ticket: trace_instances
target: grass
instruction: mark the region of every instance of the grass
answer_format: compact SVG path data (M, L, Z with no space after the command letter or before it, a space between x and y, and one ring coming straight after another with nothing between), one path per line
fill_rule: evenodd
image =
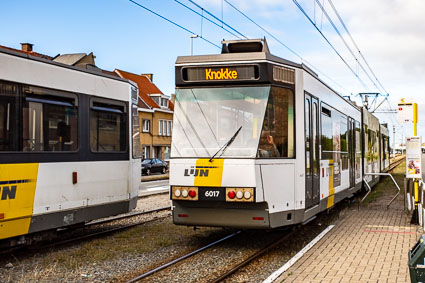
M123 256L128 256L152 252L156 250L166 248L175 245L184 244L184 242L190 242L194 237L198 237L200 233L202 234L218 230L214 228L206 228L196 232L184 226L172 225L170 218L162 222L139 226L117 234L104 238L94 240L83 244L78 247L59 251L54 251L43 259L42 263L43 267L48 269L53 264L60 268L64 268L68 270L76 270L88 264L102 264L103 262L113 260Z
M375 202L385 195L396 195L397 189L394 184L390 177L381 177L380 181L377 185L373 187L371 192L365 200L363 201L362 206L366 206L370 204ZM405 170L405 161L401 162L391 173L401 190L403 190L403 186Z

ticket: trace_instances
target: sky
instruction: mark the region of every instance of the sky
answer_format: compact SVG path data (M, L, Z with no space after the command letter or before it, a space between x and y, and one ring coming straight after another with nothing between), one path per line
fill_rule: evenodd
M129 0L43 0L39 1L25 0L0 0L0 45L20 49L20 43L26 42L34 44L34 51L52 56L70 53L95 53L97 67L108 70L120 69L139 74L152 72L154 83L167 95L174 93L175 83L174 66L177 56L190 55L190 36L194 34L200 37L193 39L193 55L217 54L222 40L236 39L240 33L248 38L266 38L272 54L299 63L307 63L312 66L322 80L343 95L348 95L359 103L357 93L370 92L389 93L388 98L378 110L396 109L400 99L404 98L419 103L418 135L425 135L425 103L425 22L423 18L425 11L425 0L359 0L355 1L337 0L298 0L298 2L319 29L344 59L345 64L311 23L291 0L137 0L133 1L182 26L185 30L146 10ZM395 114L382 113L377 115L381 121L389 124L391 136L395 125L395 142L399 143L407 136L413 135L413 124L399 124ZM369 72L370 79L361 68L368 69L331 7L332 2L376 77ZM335 31L318 3L322 5L342 36L340 37ZM223 29L222 24L207 13L212 14L234 29ZM354 55L349 52L341 37L348 43ZM244 13L251 21L235 10L229 3ZM201 14L216 23L203 19ZM378 97L379 104L385 97Z

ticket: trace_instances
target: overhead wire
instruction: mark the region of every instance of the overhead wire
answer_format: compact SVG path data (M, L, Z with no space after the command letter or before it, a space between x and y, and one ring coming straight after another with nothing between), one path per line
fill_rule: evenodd
M194 1L190 0L187 0L191 3L200 9L204 11L209 15L218 21L232 30L237 33L244 38L247 39L247 37L243 34L226 23L225 22L214 15L207 10L205 9Z
M368 90L368 88L361 78L358 75L346 61L342 56L336 49L328 39L318 27L312 20L311 18L302 7L298 2L297 0L292 0L294 3L298 8L310 22L316 29L321 35L324 39L334 51L347 67L354 75L358 80L363 87Z
M319 0L315 0L319 7L322 11L325 16L334 29L346 47L354 58L358 65L366 75L372 83L376 88L377 90L381 91L372 78L360 62L355 54L344 38L341 33L332 20L329 15L326 11L322 5Z
M142 5L132 0L129 0L129 1L138 6L155 15L178 27L192 34L197 34L192 31L184 27L169 19ZM212 45L220 49L222 48L209 40L202 36L199 36L199 38Z
M354 46L356 47L357 51L365 63L371 73L374 77L375 79L387 95L388 93L373 71L357 45L348 29L333 3L332 0L328 0L328 1L339 20L345 31L346 31L350 38Z

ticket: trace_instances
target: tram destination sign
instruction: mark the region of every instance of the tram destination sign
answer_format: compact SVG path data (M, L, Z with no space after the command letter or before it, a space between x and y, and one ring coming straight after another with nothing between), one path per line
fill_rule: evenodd
M182 69L183 75L183 80L192 82L201 81L205 82L210 81L227 81L250 80L259 80L259 65L245 65L243 66L223 66L191 67L187 67Z

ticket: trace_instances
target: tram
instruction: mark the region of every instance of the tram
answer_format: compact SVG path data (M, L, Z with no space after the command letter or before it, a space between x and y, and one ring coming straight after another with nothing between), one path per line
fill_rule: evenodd
M366 173L378 172L389 165L388 144L388 129L379 124L379 120L366 110L345 99L320 80L314 72L303 64L297 64L270 54L266 39L252 40L224 41L221 54L214 55L177 57L176 66L176 93L170 166L170 195L173 211L173 222L178 225L197 226L210 226L267 229L305 222L320 212L330 208L338 202L360 190ZM378 177L367 175L367 181L372 185L379 181Z
M79 224L95 219L128 212L136 206L140 179L139 126L137 110L138 88L130 82L105 73L98 69L82 69L0 48L0 238L2 244L26 244L41 237L41 233Z

